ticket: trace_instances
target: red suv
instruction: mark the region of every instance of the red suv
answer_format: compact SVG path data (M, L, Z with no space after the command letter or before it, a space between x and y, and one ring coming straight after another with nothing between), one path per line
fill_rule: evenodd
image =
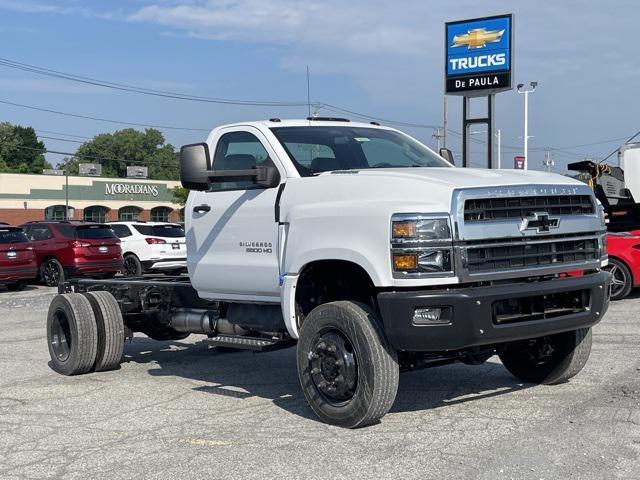
M37 221L28 223L22 226L27 236L32 242L37 258L41 280L48 286L56 286L68 276L87 275L102 277L112 277L122 269L123 263L120 242L109 225L88 222L74 221Z
M38 273L38 266L32 245L24 233L19 227L11 226L5 223L0 223L0 284L4 284L9 290L20 290L24 288L27 280L32 280L36 278Z

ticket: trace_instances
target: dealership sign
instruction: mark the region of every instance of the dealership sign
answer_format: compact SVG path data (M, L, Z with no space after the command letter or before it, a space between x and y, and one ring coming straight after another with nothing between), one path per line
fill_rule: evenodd
M484 95L512 89L512 79L513 15L509 14L497 16L445 23L445 92L449 94L468 95Z
M105 195L143 195L155 197L159 195L158 185L127 183L105 183Z

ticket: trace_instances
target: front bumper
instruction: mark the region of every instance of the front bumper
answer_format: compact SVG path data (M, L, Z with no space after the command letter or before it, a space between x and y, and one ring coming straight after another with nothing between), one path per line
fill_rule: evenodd
M377 295L386 335L395 349L409 351L437 351L458 350L476 346L488 345L538 337L593 326L602 318L609 305L609 274L605 271L572 278L562 278L533 282L515 282L478 287L382 292ZM566 292L578 292L585 301L583 307L570 312L542 313L536 318L524 315L520 319L511 315L508 322L500 323L502 305L507 304L511 307L521 302L527 305L544 305L547 298L553 298ZM450 320L448 324L428 325L413 325L414 309L423 307L450 307Z

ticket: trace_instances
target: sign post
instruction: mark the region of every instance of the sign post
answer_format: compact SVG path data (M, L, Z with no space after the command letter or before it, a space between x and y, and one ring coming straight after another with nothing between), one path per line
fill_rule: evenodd
M487 168L493 168L494 109L494 94L512 89L513 14L502 15L450 22L445 23L445 94L463 96L463 168L469 165L469 126L480 123L487 125ZM485 96L487 100L486 117L470 117L470 98Z

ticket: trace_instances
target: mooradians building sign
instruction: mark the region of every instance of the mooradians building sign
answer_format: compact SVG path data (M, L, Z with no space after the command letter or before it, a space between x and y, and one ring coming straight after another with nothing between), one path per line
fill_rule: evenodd
M145 195L155 197L159 195L158 185L123 183L105 183L105 195Z

